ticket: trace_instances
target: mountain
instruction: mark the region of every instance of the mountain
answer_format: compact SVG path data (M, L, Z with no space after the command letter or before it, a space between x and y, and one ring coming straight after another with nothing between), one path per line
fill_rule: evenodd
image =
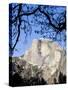
M54 80L55 78L58 83L58 78L61 71L63 74L64 75L66 75L66 55L65 51L58 43L48 39L38 39L40 40L34 39L31 46L25 53L23 56L18 57L18 61L17 59L16 62L20 67L23 67L24 71L23 73L23 69L20 74L22 78L27 77L28 79L28 74L25 72L29 69L27 68L31 68L29 70L30 73L31 71L30 77L33 77L37 75L34 73L40 72L39 71L39 70L41 71L43 79L47 81L47 83L52 84L50 83L54 83ZM36 72L33 71L33 68L36 68L37 69Z

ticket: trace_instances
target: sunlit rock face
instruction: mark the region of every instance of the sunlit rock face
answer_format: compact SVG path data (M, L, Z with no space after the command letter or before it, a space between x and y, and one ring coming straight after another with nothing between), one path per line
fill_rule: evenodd
M32 43L32 46L27 50L23 56L19 57L20 61L19 62L22 60L27 62L28 63L26 66L28 69L28 64L33 66L38 66L38 68L42 70L42 76L49 84L54 83L54 78L57 78L55 79L59 80L57 79L59 74L60 70L65 76L66 72L66 57L65 50L58 45L58 43L48 39L38 39L40 40L34 39ZM21 73L21 76L23 76L23 73Z

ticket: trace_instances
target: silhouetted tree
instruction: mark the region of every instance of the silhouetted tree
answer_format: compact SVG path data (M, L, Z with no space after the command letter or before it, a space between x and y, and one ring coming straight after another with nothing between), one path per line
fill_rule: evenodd
M59 84L63 84L66 83L66 75L64 75L60 72L58 79L59 83Z
M65 84L66 82L66 75L63 75L62 71L61 73L60 71L58 78L58 83L55 77L54 79L54 83L57 84Z
M25 4L21 4L13 3L9 5L9 45L10 53L13 54L14 48L16 51L16 46L19 40L19 39L22 29L25 35L25 39L29 34L30 36L33 30L33 27L37 27L39 24L39 30L35 29L34 32L37 34L39 34L43 36L43 38L48 37L52 38L52 39L56 40L56 36L61 34L61 32L64 32L65 34L66 28L66 8L63 6L56 6L40 5ZM66 40L66 33L64 36L64 40ZM60 38L62 39L61 35Z

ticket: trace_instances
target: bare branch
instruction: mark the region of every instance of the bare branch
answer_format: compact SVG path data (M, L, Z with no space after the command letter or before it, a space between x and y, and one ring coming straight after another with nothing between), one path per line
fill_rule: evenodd
M52 23L52 22L49 15L43 11L42 12L41 8L39 8L39 11L45 15L49 21L49 24L54 28L60 30L64 29L65 26L66 28L66 21L60 24L63 26L61 28L59 24L58 27ZM66 18L66 17L65 16L65 18Z
M36 9L31 12L27 13L20 14L16 17L15 18L12 22L9 23L14 23L19 17L24 16L28 16L33 14L39 9L39 5Z
M21 17L17 18L19 19L18 31L18 35L14 45L12 48L10 44L9 45L11 50L13 51L18 42L20 34L20 29L21 21ZM18 17L21 11L21 7L22 9L21 3L19 6L18 15Z

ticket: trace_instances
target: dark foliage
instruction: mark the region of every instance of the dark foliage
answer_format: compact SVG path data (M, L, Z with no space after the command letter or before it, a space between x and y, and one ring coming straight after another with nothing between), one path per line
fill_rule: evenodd
M26 78L22 78L19 74L17 71L16 73L15 66L13 70L13 66L14 64L12 62L12 58L10 56L9 69L9 85L14 87L17 86L25 86L38 85L46 85L47 83L48 82L44 80L42 76L40 78L37 74L35 77ZM58 78L58 83L55 77L54 80L54 84L65 84L66 82L66 75L63 75L62 71L61 73L60 71ZM15 72L15 74L12 73Z
M10 74L10 81L9 85L12 86L25 86L38 85L44 85L48 83L42 78L41 79L37 77L32 77L29 79L24 78L22 79L20 75L19 77L19 73L18 75L17 73L11 76Z
M66 83L66 75L64 75L60 72L58 79L60 85L61 84Z
M44 85L48 83L43 79L43 78L38 76L38 75L34 77L30 77L29 79L27 78L28 79L24 78L23 78L19 75L20 74L15 71L15 66L13 69L14 63L12 63L12 57L9 57L9 85L14 87L17 86L25 86L38 85ZM15 74L12 73L15 72Z
M17 86L25 86L38 85L46 85L47 83L42 77L41 79L38 77L32 77L29 79L23 78L22 80L21 76L18 75L20 74L15 73L17 74L15 74L11 76L10 74L10 81L9 85L14 87ZM58 78L58 83L55 78L54 80L54 84L65 84L66 82L66 76L64 75L60 72L60 74Z
M58 83L56 80L56 78L54 78L54 83L57 84L65 84L66 82L66 75L62 75L64 74L60 72L58 79Z

